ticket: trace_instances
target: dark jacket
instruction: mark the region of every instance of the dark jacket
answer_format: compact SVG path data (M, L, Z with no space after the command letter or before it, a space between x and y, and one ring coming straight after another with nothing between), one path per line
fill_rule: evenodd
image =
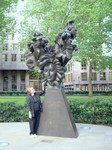
M41 92L36 92L35 91L34 96L28 95L26 98L26 102L28 109L28 111L30 111L32 115L32 117L35 117L35 107L36 105L36 110L39 110L40 112L41 107L41 103L40 96L42 96L45 92L45 90Z

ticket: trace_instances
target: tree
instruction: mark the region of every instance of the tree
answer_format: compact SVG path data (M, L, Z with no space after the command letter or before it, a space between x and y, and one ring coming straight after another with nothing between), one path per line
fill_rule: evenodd
M43 78L42 77L42 73L41 75L40 71L38 67L34 68L33 70L29 70L29 71L33 76L38 78L39 79Z
M28 28L28 18L33 18L35 23L37 20L38 29L43 32L43 34L48 36L51 40L50 45L54 42L55 37L59 30L65 25L68 20L74 19L75 21L75 25L78 31L77 34L77 39L73 41L75 42L73 43L77 43L78 51L74 53L74 60L76 60L82 62L88 63L89 67L89 96L92 96L92 67L94 66L95 71L96 70L101 70L106 68L108 64L107 61L108 56L106 58L103 52L102 44L104 44L104 42L107 47L112 47L111 39L112 41L112 36L110 36L112 27L111 25L112 19L112 4L111 0L79 0L81 1L73 0L62 0L47 0L49 1L43 0L29 0L26 5L26 9L24 10L24 14L28 14L25 16L24 29L26 29L26 33L30 33L28 32L31 31L31 23ZM26 34L28 38L30 34ZM37 29L34 25L33 28Z
M86 3L85 7L81 8L80 9L80 15L82 19L79 24L80 27L81 25L81 28L79 28L78 33L79 34L77 39L79 50L77 53L78 53L79 59L81 59L81 61L87 62L89 66L89 95L91 98L92 94L92 68L93 66L95 71L96 70L100 71L104 69L108 66L107 60L103 52L103 50L102 46L104 42L107 45L109 37L108 33L107 35L107 31L109 32L111 28L110 20L109 18L107 22L106 19L111 17L111 7L112 2L110 1L108 1L108 2L104 0L102 1L98 0L91 3L90 2ZM82 4L84 5L84 0ZM85 10L87 11L84 11Z
M7 39L6 38L6 33L10 31L10 33L13 28L15 23L15 21L14 16L13 18L10 14L9 16L10 13L15 11L15 7L17 4L18 0L1 0L0 5L0 28L1 40Z

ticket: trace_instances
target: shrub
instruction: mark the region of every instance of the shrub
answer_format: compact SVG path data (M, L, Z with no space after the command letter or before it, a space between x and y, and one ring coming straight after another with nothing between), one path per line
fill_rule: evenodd
M81 102L78 100L72 101L74 100L69 101L70 108L75 122L80 123L100 124L112 125L112 100L103 101L99 99L94 99L96 100L85 101L87 102ZM0 103L0 122L24 122L28 121L28 112L26 104L22 105L19 105L13 102L7 102L3 103Z
M85 96L89 95L89 92L87 91L65 91L65 94L68 95L85 95ZM109 95L112 95L112 91L93 91L93 95L107 95L105 96Z
M0 91L0 96L26 96L27 94L27 92L25 91Z
M104 101L102 101L98 99L97 99L95 100L94 100L86 102L81 102L77 100L78 101L69 101L70 106L73 117L75 121L75 122L82 123L100 124L103 124L112 125L112 100Z
M5 103L0 103L0 122L23 122L28 121L28 113L26 104L22 105L17 105L16 103L12 102L3 102Z
M26 96L27 94L27 92L25 91L0 91L0 96ZM90 93L87 91L65 91L65 94L69 96L70 95L86 95L86 96ZM107 95L105 96L109 95L112 95L112 91L93 91L93 95Z

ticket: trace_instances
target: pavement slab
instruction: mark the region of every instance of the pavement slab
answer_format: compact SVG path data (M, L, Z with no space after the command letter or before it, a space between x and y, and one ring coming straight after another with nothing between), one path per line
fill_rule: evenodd
M76 123L76 124L79 134L78 138L68 138L60 137L46 136L42 136L38 135L34 137L29 135L29 123L27 122L23 123L0 123L0 150L112 150L112 127L103 126L99 125L83 124ZM2 144L6 143L9 145L4 145Z

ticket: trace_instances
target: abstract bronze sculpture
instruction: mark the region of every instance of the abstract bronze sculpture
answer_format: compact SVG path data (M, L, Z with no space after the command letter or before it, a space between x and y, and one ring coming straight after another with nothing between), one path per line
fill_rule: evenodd
M63 90L62 88L54 88L56 87L60 87L63 78L65 77L66 65L68 62L72 57L72 52L76 49L76 45L72 45L72 41L76 36L77 29L73 26L74 21L69 21L64 28L59 33L56 37L55 42L55 44L48 47L47 46L49 39L48 37L44 37L42 33L38 32L34 32L33 34L34 38L28 43L28 49L26 52L26 63L29 69L33 69L35 67L39 67L41 71L43 74L44 80L47 81L48 88L44 98L43 105L43 111L41 114L38 131L37 132L38 135L54 136L63 137L67 137L76 138L78 137L78 133L73 117L72 117L69 105Z
M47 81L48 86L54 86L59 87L60 84L65 76L66 67L65 66L72 57L72 53L74 50L78 50L76 49L76 45L72 45L72 42L73 40L76 36L77 29L73 26L74 21L72 20L73 21L69 21L64 28L65 29L62 29L56 37L54 45L47 47L47 46L49 39L48 37L43 36L43 34L39 32L34 32L33 34L34 38L28 43L28 49L26 52L26 63L29 69L32 69L38 66L43 74L44 80Z

